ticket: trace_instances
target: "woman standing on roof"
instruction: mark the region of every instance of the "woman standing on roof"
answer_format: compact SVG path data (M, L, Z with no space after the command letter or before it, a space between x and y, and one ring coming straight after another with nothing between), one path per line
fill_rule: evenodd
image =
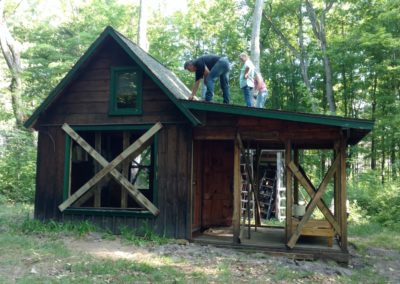
M253 106L252 96L251 94L254 87L254 83L255 67L249 57L246 53L241 53L239 56L240 60L244 63L241 69L240 74L240 88L242 89L244 97L246 104L249 108Z
M265 82L263 79L262 75L258 72L256 72L254 79L254 85L255 85L254 89L256 98L256 102L255 107L260 108L264 108L265 103L268 95L268 93Z

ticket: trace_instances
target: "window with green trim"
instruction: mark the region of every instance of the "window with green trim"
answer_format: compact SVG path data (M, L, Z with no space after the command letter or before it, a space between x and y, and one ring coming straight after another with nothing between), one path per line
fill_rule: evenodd
M147 209L138 204L135 200L122 185L120 185L112 175L108 174L93 186L67 209L67 212L78 211L95 212L96 210L109 211L121 211L135 213L148 213ZM150 145L146 148L135 158L128 158L115 168L152 203L156 205L156 176L155 172L156 166L156 149L157 133ZM64 200L65 200L75 193L97 173L103 168L93 157L76 142L67 135L67 139L65 155L66 165L65 163ZM79 136L82 138L106 160L110 162L140 137L147 129L129 129L126 125L124 131L108 129L105 127L94 130L88 129L75 129Z
M110 109L109 111L110 115L121 115L142 114L142 73L141 69L137 68L129 67L123 67L119 68L113 67L111 70L111 84L110 88L111 92L110 97Z

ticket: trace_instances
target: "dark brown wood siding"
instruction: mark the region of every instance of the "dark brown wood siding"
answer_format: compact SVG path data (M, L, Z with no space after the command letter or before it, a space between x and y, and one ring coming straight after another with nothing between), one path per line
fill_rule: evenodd
M65 138L64 132L59 127L40 127L39 131L38 146L38 157L36 182L35 205L35 217L44 220L53 218L57 218L61 215L58 209L58 205L62 202L63 194L64 170L64 160Z
M192 146L191 139L191 132L187 131L187 127L181 126L173 126L171 125L162 130L159 136L158 163L159 167L158 172L158 205L160 210L160 214L156 221L156 227L158 231L164 235L182 238L183 237L189 237L190 225L190 203L191 159Z
M110 83L111 67L120 67L139 66L117 45L111 41L97 52L80 73L77 79L74 80L71 85L60 94L49 110L45 112L39 120L39 125L48 124L61 124L66 123L74 125L125 124L141 124L154 123L158 121L165 122L183 122L188 121L175 105L162 90L147 74L143 73L143 115L113 116L108 116L110 91Z
M159 233L166 236L180 238L188 237L190 210L189 199L191 156L191 129L186 118L152 78L143 73L143 115L113 116L108 115L110 89L110 67L117 67L138 66L118 45L111 40L95 53L71 84L39 119L35 127L39 130L35 207L35 218L43 220L55 219L62 220L90 220L99 225L118 232L121 226L140 227L145 221ZM73 125L132 125L153 124L159 121L165 125L158 135L157 206L160 210L159 216L146 218L129 216L124 217L116 216L100 216L65 213L61 213L58 208L63 200L65 157L65 132L60 128L64 122Z
M156 204L160 211L159 216L146 218L130 216L125 217L113 216L91 216L67 213L61 214L58 208L63 199L64 175L64 164L65 135L61 128L56 126L40 128L39 133L38 151L37 184L35 200L35 218L43 220L55 219L68 220L90 220L96 224L118 233L121 226L138 227L145 222L161 235L178 238L189 238L190 204L189 200L191 173L191 134L186 124L176 125L166 124L158 134L157 175L157 200Z
M245 117L236 115L210 112L206 113L196 110L195 115L201 117L205 126L194 129L194 140L234 140L237 132L240 133L244 141L256 141L268 148L277 148L284 149L284 141L291 140L294 146L298 148L313 149L324 148L329 149L333 148L333 144L340 136L341 131L340 127L307 123L280 120L251 117Z

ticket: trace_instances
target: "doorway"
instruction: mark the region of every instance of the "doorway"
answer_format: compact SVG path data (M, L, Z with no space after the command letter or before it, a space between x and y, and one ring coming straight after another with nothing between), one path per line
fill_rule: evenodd
M193 195L192 232L202 232L212 227L224 227L231 226L232 222L233 206L233 141L195 141L194 146Z

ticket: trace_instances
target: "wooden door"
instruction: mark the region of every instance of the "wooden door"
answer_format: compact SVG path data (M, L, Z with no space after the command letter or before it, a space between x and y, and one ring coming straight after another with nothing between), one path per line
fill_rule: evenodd
M233 141L208 141L204 142L203 151L203 158L204 162L203 167L202 192L202 207L201 220L203 229L212 226L230 226L232 222L233 204Z

